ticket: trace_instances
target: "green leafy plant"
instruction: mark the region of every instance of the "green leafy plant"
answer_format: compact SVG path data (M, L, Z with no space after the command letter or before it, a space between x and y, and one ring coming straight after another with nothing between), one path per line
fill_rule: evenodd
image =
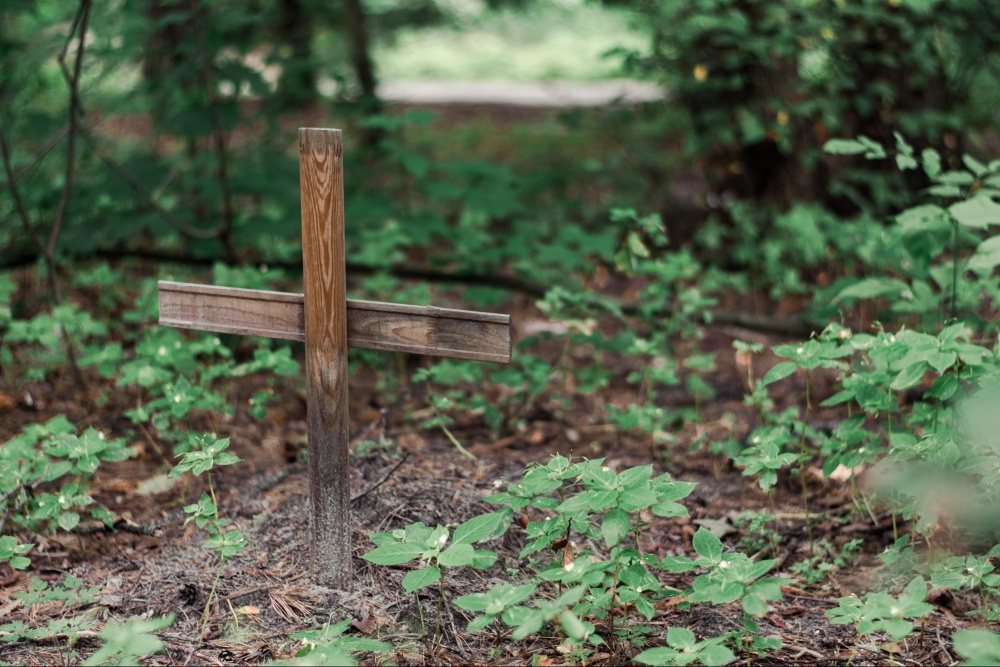
M361 637L353 637L345 635L351 624L351 618L346 620L333 624L328 623L317 629L294 633L291 638L300 641L302 646L295 654L294 659L277 664L300 665L325 665L334 664L351 666L357 664L353 654L360 652L380 652L393 650L392 644Z
M670 627L667 631L667 646L648 649L635 656L634 660L641 663L655 666L676 665L688 665L696 662L708 666L726 665L737 658L730 649L723 644L725 638L719 637L698 641L694 633L684 628Z
M0 561L5 561L9 562L10 566L16 569L26 569L31 563L30 559L23 555L30 551L34 544L20 544L15 537L7 535L0 536Z
M196 444L198 448L184 454L179 463L170 471L170 476L177 476L188 472L197 477L205 472L208 486L208 492L203 492L198 502L187 505L184 509L188 516L184 524L192 522L200 528L205 528L209 536L203 547L213 551L220 560L202 617L200 632L204 632L216 588L225 562L245 548L246 543L240 530L228 529L229 521L219 515L218 505L211 472L217 467L232 465L239 462L239 458L226 450L230 443L230 439L219 439L207 434L197 438Z
M166 644L153 633L170 627L174 621L174 614L146 619L139 617L131 617L121 624L112 619L108 621L100 632L100 638L105 641L102 646L82 663L87 666L120 665L137 664L138 659L153 655L164 650Z
M923 618L935 610L934 606L925 602L928 590L927 583L921 576L911 581L899 595L895 598L885 591L870 593L862 599L855 596L838 598L839 606L826 612L831 624L836 625L853 624L860 635L871 635L876 632L884 632L894 641L899 641L914 631L914 622L910 619Z
M497 554L491 550L474 548L474 544L495 539L505 532L511 521L511 512L494 512L475 517L456 527L453 532L446 526L438 526L432 529L420 522L389 533L377 533L370 537L377 547L364 555L364 559L376 565L402 565L418 559L423 566L412 570L402 579L402 586L408 592L414 592L438 582L439 590L436 636L441 632L441 615L444 602L444 569L468 566L477 569L488 569L497 561Z

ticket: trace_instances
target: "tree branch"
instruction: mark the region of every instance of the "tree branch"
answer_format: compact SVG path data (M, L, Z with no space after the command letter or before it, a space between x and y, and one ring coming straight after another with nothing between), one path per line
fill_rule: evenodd
M183 234L196 239L205 240L219 237L224 229L224 224L210 229L201 229L190 224L179 218L159 204L152 193L146 188L138 178L123 166L107 151L100 145L98 139L88 130L82 130L81 136L106 166L133 189L147 207L158 215L166 222Z
M211 64L205 39L205 27L208 22L204 15L199 22L198 36L199 48L202 61L202 69L203 81L208 99L208 106L212 127L212 138L216 154L218 169L218 177L222 191L223 205L223 222L221 226L219 237L225 247L228 258L231 262L237 261L238 255L232 240L232 232L235 219L231 188L228 174L227 155L224 132L218 110L217 101L214 91L211 70Z

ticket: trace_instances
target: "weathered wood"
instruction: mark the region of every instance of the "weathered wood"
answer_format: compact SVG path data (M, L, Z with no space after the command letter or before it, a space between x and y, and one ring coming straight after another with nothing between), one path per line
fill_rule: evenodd
M342 145L340 130L299 129L304 295L304 318L307 396L308 450L309 485L311 500L311 569L317 583L350 590L352 582L352 525L350 518L348 375Z
M309 468L311 569L315 583L349 589L352 582L352 530L349 493L347 351L350 346L507 363L511 356L511 321L509 316L429 307L346 300L342 147L340 130L299 129L304 295L160 281L160 323L174 327L298 340L305 342Z
M452 358L506 363L510 361L512 340L510 315L355 300L347 300L347 339L350 347L395 351ZM303 294L299 294L159 281L160 324L181 328L305 341Z

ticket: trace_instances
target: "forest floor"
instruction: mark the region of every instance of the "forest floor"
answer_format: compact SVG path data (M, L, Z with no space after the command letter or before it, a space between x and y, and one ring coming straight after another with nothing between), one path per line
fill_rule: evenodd
M761 634L779 637L784 647L762 658L743 655L743 664L956 664L949 638L954 631L971 625L964 615L973 602L935 590L930 600L939 605L916 636L893 645L888 640L858 636L850 626L831 626L825 615L839 597L877 589L894 577L876 558L900 530L886 511L859 507L850 485L807 467L804 478L783 477L770 497L722 457L711 454L698 443L744 437L756 424L756 414L744 404L747 368L731 347L735 337L770 346L787 340L755 332L723 328L708 330L698 351L715 353L718 369L707 376L718 396L698 407L699 421L682 424L667 447L641 434L621 431L601 418L605 404L627 402L635 387L614 386L599 394L576 394L574 411L541 399L526 415L524 431L493 436L478 417L459 418L451 431L477 459L464 459L440 430L419 427L424 400L402 377L395 392L380 391L375 374L364 369L351 379L354 586L349 592L315 586L309 581L307 481L301 457L306 430L304 393L292 385L279 385L279 399L260 423L239 409L231 421L205 423L232 440L232 451L244 461L215 475L220 511L242 531L249 546L224 566L203 637L199 639L200 619L216 573L216 558L201 546L205 535L184 521L183 507L204 491L202 477L167 484L168 461L151 440L137 439L135 459L101 467L90 486L96 500L150 535L127 532L36 536L31 569L23 573L0 567L0 621L36 623L68 614L59 601L26 608L11 596L26 589L33 576L56 584L70 573L99 590L93 612L100 618L176 613L175 625L160 634L168 648L146 664L249 664L292 655L300 644L289 635L324 623L352 619L352 633L391 643L394 654L363 657L364 664L529 664L559 666L571 661L559 639L542 635L522 642L464 630L472 615L445 604L438 643L435 639L437 595L433 588L411 596L399 585L408 568L375 566L359 558L373 547L368 535L417 523L455 525L493 508L483 502L497 479L515 481L530 462L545 462L551 454L605 459L614 471L653 462L657 470L699 485L684 502L690 517L656 520L641 548L658 556L693 555L691 538L701 525L748 555L770 553L769 540L777 544L775 574L788 577L783 596L761 621ZM100 389L107 401L80 394L66 375L13 388L0 378L0 443L27 426L63 413L75 424L117 431L131 427L123 415L133 399L106 382ZM702 638L742 629L740 604L684 608L677 597L659 604L653 627L687 627ZM522 544L509 534L491 547L501 555L498 564L484 572L460 567L445 575L446 598L484 591L506 579L504 564L516 562ZM0 661L29 665L63 664L70 649L87 655L98 643L87 636L70 648L61 641L0 643ZM832 570L816 585L808 586L790 569L801 562L828 563L851 539L864 538L862 549L849 566ZM763 541L736 520L747 509L775 514L774 533ZM588 665L625 665L642 647L605 645L589 658ZM519 328L545 319L529 298L517 297L508 304ZM235 406L263 387L263 378L251 376L232 385L231 398ZM789 377L782 386L790 400L804 392L804 385ZM664 583L683 590L690 575L665 575ZM381 435L393 444L384 448L357 447ZM43 286L35 283L19 299L42 299ZM755 363L760 374L777 360L766 352ZM687 407L688 394L679 391L667 408ZM827 390L819 377L814 397ZM816 423L835 416L816 412Z

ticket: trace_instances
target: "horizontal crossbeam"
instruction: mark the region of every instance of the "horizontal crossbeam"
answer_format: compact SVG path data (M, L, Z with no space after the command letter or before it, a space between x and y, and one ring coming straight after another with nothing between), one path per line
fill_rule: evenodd
M512 340L510 315L348 299L347 304L347 326L348 346L353 347L503 363L510 362ZM180 328L305 341L304 298L302 294L159 281L160 324Z

